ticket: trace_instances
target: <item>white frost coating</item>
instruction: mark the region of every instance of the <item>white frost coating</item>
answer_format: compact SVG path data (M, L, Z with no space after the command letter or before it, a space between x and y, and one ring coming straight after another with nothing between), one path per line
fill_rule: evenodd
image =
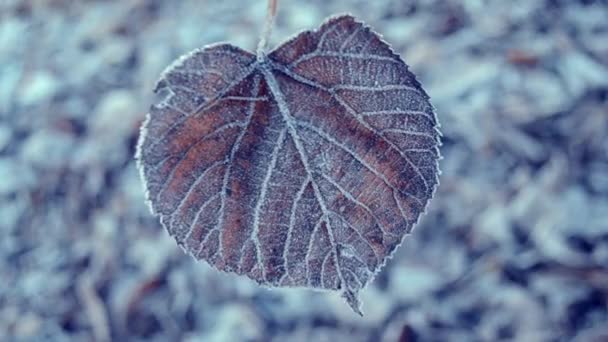
M415 226L426 211L428 204L433 197L439 184L439 176L441 173L438 166L441 156L439 152L439 147L441 144L439 137L442 135L438 129L440 125L437 120L435 112L431 105L430 113L422 112L411 112L411 115L426 115L434 124L434 129L438 135L435 139L436 145L433 149L437 157L434 164L435 176L434 182L435 186L431 190L430 196L421 211L418 217L413 222L408 219L395 193L393 192L394 199L397 203L402 216L406 219L408 229L398 245L393 250L376 269L376 271L364 286L370 283L374 277L392 257L401 244L407 233L411 233L412 228ZM280 70L297 81L304 83L317 89L326 89L311 81L292 72L288 69L278 65L277 69ZM407 66L402 60L399 55L395 54L388 43L382 39L381 35L370 30L372 34L375 34L384 45L389 49L391 56L393 56L397 62L402 64L406 70ZM351 17L351 14L341 14L328 18L321 26L323 29L329 22L336 21L343 17ZM297 37L311 31L303 31L288 39L286 44L298 38ZM333 29L330 29L323 34L322 39L318 45L316 52L322 44L326 35ZM353 110L350 106L346 106L347 110L357 116L357 112ZM370 27L361 22L355 21L368 29ZM422 93L423 98L428 100L428 95ZM426 180L420 173L420 176L426 184ZM375 56L371 55L371 59L375 59ZM307 277L309 280L308 273L307 269ZM415 80L415 76L411 75ZM373 115L376 113L368 113ZM412 163L414 167L418 168ZM316 227L314 232L316 233Z
M321 176L340 191L344 196L352 202L361 207L375 220L382 233L386 235L394 235L386 230L386 228L381 223L379 219L372 211L368 206L361 202L334 180L326 174L322 173Z
M327 89L320 85L310 80L308 80L294 73L290 73L290 76L297 80L324 90L330 92L334 98L340 102L345 108L359 120L359 122L369 129L375 130L360 117L362 116L358 113L339 96L333 91L337 89L364 90L374 90L378 88L374 88L359 86L347 86L343 85L337 88ZM427 191L429 187L427 181L418 167L404 154L401 151L393 142L388 140L381 134L380 135L404 157L407 162L415 171L421 179ZM409 86L401 85L390 85L388 86L384 86L385 90L403 89L413 91L427 99L427 96L417 89ZM322 35L316 48L313 52L307 55L313 55L321 49L327 35L335 29L336 25L330 29L326 30ZM372 34L375 34L380 40L383 43L387 46L397 62L407 67L398 55L394 53L390 47L390 45L381 39L381 35L370 30ZM438 175L436 175L435 184L435 189L432 190L433 194L438 184ZM361 28L369 29L369 26L359 22ZM364 52L371 40L370 38L366 44L362 49ZM332 20L332 18L326 19L326 23ZM437 122L436 118L432 119L429 117L433 122ZM431 111L434 118L435 116L435 111ZM398 208L403 212L400 203ZM438 163L435 168L435 169L439 170ZM439 155L438 148L434 148L437 150L437 155ZM343 17L339 15L333 18ZM322 24L321 27L325 26L327 24ZM429 113L422 112L426 115ZM306 55L299 58L304 58ZM434 129L439 132L437 128ZM350 16L348 13L346 16ZM296 62L292 63L296 65ZM419 203L421 201L417 199ZM394 199L398 202L396 198Z
M382 180L385 184L387 186L397 193L401 193L406 195L421 203L420 199L417 198L413 195L398 189L381 173L366 162L353 151L348 147L338 141L313 125L307 122L297 121L296 124L309 130L315 133L320 137L349 154L353 158L365 167L377 177Z
M252 101L257 102L255 101L262 102L267 102L268 100L268 98L264 96L258 97L254 97L234 96L227 96L222 99L223 100L243 101L249 102Z
M363 26L359 26L343 41L339 49L339 53L343 53L344 50L351 42L358 33L365 29Z
M198 222L202 213L207 207L207 206L220 197L220 193L216 193L215 195L211 196L208 200L203 203L195 215L195 216L189 228L189 230L187 234L184 239L184 241L188 241L191 237L191 235L194 230L194 228Z
M301 139L296 129L296 122L291 115L283 94L273 74L262 64L262 72L269 87L276 100L282 116L288 128L290 134L293 140L302 162L307 173L311 178L311 182L315 195L325 217L329 218L329 211L318 187L312 175L313 172L308 160L304 147L302 146ZM334 233L328 218L326 223L329 234L330 244L335 251L334 256L334 260L340 283L343 288L346 283L343 277L342 272L337 255L337 245L335 241ZM359 301L357 293L353 293L343 290L343 294L346 298L354 311L361 314Z
M172 90L169 96L155 106L162 108L170 108L177 111L183 115L183 116L166 129L163 134L146 149L151 150L165 139L169 132L181 124L191 116L204 111L216 105L225 99L225 95L241 82L251 75L257 68L256 64L252 63L237 76L233 82L229 84L212 99L207 99L191 112L187 112L170 104L170 99L176 95ZM197 49L187 54L180 57L164 70L155 88L158 90L161 82L167 79L167 75L171 73L182 66L185 61L191 58L197 53L205 52L205 54L220 53L219 51L207 51L205 50L224 45L224 43L219 43L206 46L200 49ZM141 156L143 145L143 139L138 146L138 155ZM146 127L148 120L141 127ZM147 118L151 117L148 113Z
M432 121L433 121L433 119L429 113L423 111L399 110L384 110L380 111L372 111L362 112L361 114L364 116L386 115L406 115L404 116L410 115L415 116L417 115L422 116Z
M382 133L387 132L392 133L396 133L410 135L414 135L426 137L431 139L435 139L436 138L432 135L424 132L405 130L396 128L387 128L379 130Z
M275 146L272 152L271 159L263 181L261 191L254 210L254 220L251 238L252 239L256 250L257 260L261 264L262 275L265 282L266 280L266 272L262 260L262 254L260 250L259 232L260 216L260 211L265 200L269 181L271 177L272 173L276 166L279 151L283 145L286 134L286 129L283 129L279 135L275 144ZM242 248L241 250L241 258L242 256Z
M413 163L393 142L387 139L379 132L372 127L362 118L361 113L359 113L355 110L340 96L335 91L336 89L340 90L340 87L327 88L311 80L305 78L288 69L272 64L273 68L277 68L295 80L314 87L315 88L328 92L350 113L365 127L371 130L380 136L390 145L398 151L406 161L415 171L422 180L426 191L429 187L427 181L418 167L418 166ZM405 87L405 89L414 90L416 94L425 97L425 95L418 90L409 86L398 85L393 87ZM353 90L362 90L352 86L346 86ZM432 122L438 122L435 118ZM399 61L404 64L402 61L398 60ZM369 87L363 87L367 89ZM421 201L417 199L419 203Z
M228 161L228 165L223 176L222 187L220 191L221 202L220 206L218 223L214 228L209 231L202 242L197 254L200 255L208 239L212 234L214 230L220 230L219 245L217 250L222 257L222 244L221 244L223 233L222 229L224 218L228 183L230 175L232 164L234 157L240 146L240 142L248 129L252 118L255 107L255 102L251 102L247 115L247 120L241 132L238 136L230 152L230 155ZM252 91L252 95L257 95L259 91L260 77L256 74L254 82L254 87Z
M363 53L372 41L376 41L374 32L366 32L373 36L365 42L359 39L359 43L364 43L364 47L358 46L359 52L351 52L348 48L350 43L355 40L358 33L369 28L361 24L354 32L346 32L340 31L338 38L328 36L335 31L338 25L325 27L327 23L323 27L323 34L314 52L300 57L297 61L287 67L279 65L268 59L265 54L255 62L244 68L233 83L194 110L185 111L180 108L174 108L175 112L183 115L171 125L168 130L162 133L160 138L153 142L153 146L164 142L167 137L167 133L179 125L189 116L201 113L215 104L226 100L243 101L251 102L246 123L233 144L226 162L227 166L222 179L222 185L220 191L205 201L197 212L191 225L186 238L189 239L194 227L202 215L206 215L203 210L220 197L221 201L218 220L213 228L206 235L197 254L201 253L203 248L214 231L220 230L220 245L218 249L221 256L221 246L227 187L230 176L230 169L237 151L239 150L242 138L248 129L256 102L266 102L271 100L264 96L257 96L261 79L257 78L255 82L255 89L252 96L224 96L236 85L254 72L260 71L279 108L280 113L288 129L281 132L279 141L283 141L288 136L293 140L296 150L307 174L306 180L299 187L289 212L289 225L285 224L287 231L287 240L284 245L283 256L285 271L279 283L281 284L286 277L290 277L287 265L287 258L291 244L293 230L296 223L296 212L309 182L314 193L315 200L321 208L321 215L315 225L307 247L305 260L306 278L310 285L311 276L309 272L309 258L313 248L313 244L322 224L326 224L330 246L329 253L320 257L321 251L316 249L314 255L322 258L321 270L325 270L332 255L337 271L337 279L347 300L356 312L360 313L357 293L372 281L373 277L391 256L397 247L393 247L384 259L378 256L368 240L362 236L362 232L357 229L339 213L341 209L331 207L331 203L326 204L315 178L321 176L334 187L348 200L364 210L373 217L384 236L389 234L369 206L348 191L348 184L339 184L340 179L334 180L329 175L322 172L317 172L316 165L310 163L308 154L304 147L304 141L299 130L316 130L312 132L324 140L346 152L352 157L351 163L360 163L391 188L393 197L406 224L406 232L408 233L419 218L424 212L428 203L426 196L424 201L391 184L385 176L366 162L365 156L360 156L346 145L342 144L328 133L322 130L312 123L296 121L289 110L286 97L281 90L278 82L273 73L276 69L298 82L329 93L336 100L365 127L387 142L389 146L399 152L410 166L418 173L424 184L431 193L431 198L437 188L428 189L429 185L417 165L410 160L406 153L432 153L436 156L439 156L438 148L439 142L437 137L431 134L419 134L422 132L410 131L398 128L377 128L363 118L375 115L420 115L432 121L435 131L437 126L434 110L430 108L429 112L423 111L409 111L400 109L380 111L357 111L336 93L341 90L349 90L363 92L369 91L374 92L397 90L416 91L416 99L427 105L428 96L422 90L403 84L380 84L376 81L373 85L363 85L367 79L360 73L348 72L356 76L350 78L350 82L345 82L344 77L341 85L333 86L324 86L315 81L301 76L292 71L292 67L303 61L317 57L340 57L340 71L345 71L344 63L349 68L355 65L355 60L368 60L388 63L379 63L377 67L373 69L368 62L361 70L368 74L380 70L387 78L396 79L398 74L391 66L395 64L401 64L407 71L407 66L388 48L392 54L387 56ZM369 247L379 261L371 271L364 272L359 266L341 265L339 258L345 258L358 261L362 264L367 264L353 251L354 246L345 245L344 241L337 242L335 235L336 227L332 227L332 222L341 227L340 221L332 221L334 216L340 218L341 222L347 226ZM282 144L277 143L274 148L270 164L266 171L264 179L261 185L261 193L255 205L253 232L254 243L258 257L258 262L261 262L260 244L258 238L259 227L263 219L261 215L266 197L270 199L272 192L269 186L277 161L277 154ZM426 136L433 139L437 146L429 149L416 148L408 149L399 149L396 144L382 134L391 132ZM396 194L401 194L411 198L418 202L422 207L420 215L410 220L402 206L402 197ZM198 175L194 183L186 192L186 196L179 201L176 211L181 209L193 190L205 175ZM321 51L329 39L335 45L337 39L340 52ZM176 68L182 65L184 61L200 50L196 50L192 53L181 58L167 69ZM177 91L193 92L190 88L186 89L179 85L169 85ZM196 70L183 69L175 72L197 74ZM173 90L171 96L158 106L170 106L168 99L175 95ZM138 159L141 175L145 182L145 173ZM161 165L172 157L166 156L158 163ZM329 280L325 278L325 272L321 272L322 284ZM146 187L146 198L151 206L148 190ZM357 240L352 240L362 251L362 247ZM174 224L175 218L171 216L170 227ZM332 18L328 20L339 22L340 19ZM433 170L438 170L436 159ZM141 157L141 151L138 147L138 158ZM423 166L425 171L433 166ZM346 278L351 282L348 289ZM357 81L357 75L359 80L358 84L349 84ZM213 74L215 70L210 70L206 73ZM139 146L143 145L141 135ZM437 174L433 184L437 184ZM145 129L142 129L142 135L145 135ZM326 70L332 73L337 70ZM149 122L149 115L145 121ZM148 144L145 148L152 148ZM265 281L267 275L263 274ZM345 33L349 34L345 39ZM208 169L202 173L208 173ZM365 198L369 198L368 192ZM329 215L333 215L331 221ZM313 221L312 217L307 221ZM298 185L293 184L295 189ZM223 78L220 72L219 77ZM315 170L311 166L315 165ZM358 225L356 221L353 225ZM264 267L261 272L265 272ZM389 137L398 139L393 136ZM227 54L231 54L228 50Z
M327 262L332 255L333 255L335 250L333 249L329 249L329 250L325 256L321 265L321 274L320 283L323 285L321 286L325 286L325 269Z
M399 152L406 161L415 171L422 180L426 191L429 187L426 179L416 164L413 163L408 156L403 153L399 147L395 145L392 141L388 140L381 132L379 132L361 118L360 114L359 114L339 96L335 93L334 96L346 110L352 114L367 128L371 130L380 136L392 147ZM415 196L409 195L417 199L416 200L420 203L420 200L415 197Z
M170 103L166 102L162 102L162 103L158 105L160 107L169 108L178 112L183 115L187 117L187 116L191 115L182 109L172 105ZM154 147L154 145L150 147Z
M184 151L182 155L161 187L157 195L157 201L160 201L161 197L169 183L172 181L175 174L179 166L185 159L192 148L193 148L201 142L207 139L223 132L228 129L239 127L243 127L245 123L237 122L231 122L221 126L212 132L196 141ZM190 192L188 190L188 195Z
M337 24L335 25L329 29L326 30L321 36L318 43L317 42L317 47L315 51L318 51L323 45L329 34L334 32L337 29L338 25Z
M319 57L336 57L348 59L361 60L367 60L384 61L394 63L399 63L399 61L393 58L384 56L362 54L360 53L350 53L328 52L314 52L303 55L288 65L291 68L295 67L301 63L308 60Z
M436 170L435 175L435 185L432 190L430 195L417 218L412 222L408 220L408 229L397 246L393 250L376 269L375 273L370 278L367 283L363 285L362 289L368 284L372 282L375 276L393 256L402 243L404 239L413 229L425 213L431 200L434 196L439 184L439 176L441 172L439 168L439 161L441 157L439 150L439 146L441 146L441 142L438 138L442 135L439 130L440 125L438 122L435 111L429 101L431 108L432 122L435 122L434 130L438 133L438 137L435 140L437 144L434 149L438 157L435 161L434 170ZM399 55L395 53L387 42L383 40L380 34L371 30L389 50L391 55L394 56L407 70L407 65L403 61ZM399 208L403 216L406 217L402 208L399 204ZM360 25L370 28L362 22L357 21ZM426 100L430 99L425 93L423 95ZM412 73L413 80L417 82L415 77ZM395 197L395 201L399 202ZM331 18L326 20L332 20ZM394 192L392 196L395 196Z
M312 250L313 243L315 240L315 238L321 224L326 222L326 216L322 215L317 221L314 227L306 250L307 250L306 260L305 265L305 277L307 281L307 286L311 286L310 280L311 280L309 267L308 264L308 252Z
M189 87L181 85L175 85L166 80L167 86L167 87L171 93L176 94L176 93L175 89L184 91L194 95L199 95L198 92Z
M364 243L367 245L374 255L375 258L378 263L380 260L376 252L367 239L366 239L361 235L360 231L355 228L345 217L334 211L331 211L331 213L338 217L341 221L347 225L359 238ZM354 257L367 266L371 267L368 265L355 254ZM343 244L347 246L354 247L351 245L349 245Z
M307 176L301 186L297 193L292 206L290 210L290 218L286 242L283 252L283 257L285 269L285 273L279 281L279 285L283 282L284 278L289 277L289 270L287 266L287 258L292 239L292 235L296 219L296 212L299 202L303 195L306 188L311 180L309 176Z
M189 188L187 192L183 197L179 204L175 210L171 215L170 226L173 226L175 219L176 215L175 214L179 212L183 207L187 200L195 189L197 188L200 183L205 177L210 172L217 167L223 165L227 163L226 159L217 161L208 167L199 175L195 181ZM193 226L191 223L190 227L192 228Z
M379 92L395 90L405 90L413 92L417 94L421 94L419 90L413 87L405 85L387 85L371 87L372 86L354 85L344 84L342 85L337 85L330 89L335 90L345 90L362 91Z
M213 69L199 69L179 68L181 69L176 69L171 72L187 75L204 76L209 74L217 76L226 84L229 84L230 82L226 80L224 76L220 71Z

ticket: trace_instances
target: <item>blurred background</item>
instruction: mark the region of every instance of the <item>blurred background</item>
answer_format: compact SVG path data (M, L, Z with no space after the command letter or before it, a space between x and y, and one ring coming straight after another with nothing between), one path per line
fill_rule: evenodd
M36 0L1 0L0 9L0 337L4 341L414 341L608 341L608 1L360 0L281 0L272 43L278 43L300 30L317 27L329 14L351 12L383 34L415 72L434 103L444 134L441 184L427 214L363 295L365 317L355 315L337 294L301 290L265 289L242 277L217 272L185 255L149 212L133 157L139 127L152 100L152 89L161 71L176 57L195 48L221 40L253 50L267 8L264 0L187 1L133 0L96 1Z

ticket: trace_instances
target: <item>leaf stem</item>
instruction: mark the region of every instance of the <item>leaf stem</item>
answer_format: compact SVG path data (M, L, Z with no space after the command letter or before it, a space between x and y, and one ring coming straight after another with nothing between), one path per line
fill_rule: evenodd
M277 10L277 6L278 0L269 0L268 3L266 20L265 21L263 30L260 37L260 40L257 47L257 51L258 61L264 58L271 33L274 20Z

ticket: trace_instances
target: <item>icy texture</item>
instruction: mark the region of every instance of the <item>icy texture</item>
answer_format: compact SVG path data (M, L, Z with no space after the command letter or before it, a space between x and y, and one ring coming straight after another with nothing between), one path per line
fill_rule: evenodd
M436 117L426 94L402 60L369 28L347 15L330 19L317 30L303 32L267 55L255 56L231 45L221 44L200 49L180 58L165 71L155 91L168 97L153 107L142 129L137 157L151 207L168 231L188 253L222 270L246 275L263 285L285 287L306 287L339 291L353 309L360 314L359 292L374 276L418 220L434 192L438 180L439 136Z

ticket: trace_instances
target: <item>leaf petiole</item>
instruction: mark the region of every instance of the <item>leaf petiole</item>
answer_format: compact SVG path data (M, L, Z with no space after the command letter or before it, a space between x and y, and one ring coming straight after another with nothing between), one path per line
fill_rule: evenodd
M264 58L271 33L274 20L277 10L278 0L269 0L268 3L266 20L265 21L263 30L260 36L260 40L258 44L256 53L258 60L262 60Z

